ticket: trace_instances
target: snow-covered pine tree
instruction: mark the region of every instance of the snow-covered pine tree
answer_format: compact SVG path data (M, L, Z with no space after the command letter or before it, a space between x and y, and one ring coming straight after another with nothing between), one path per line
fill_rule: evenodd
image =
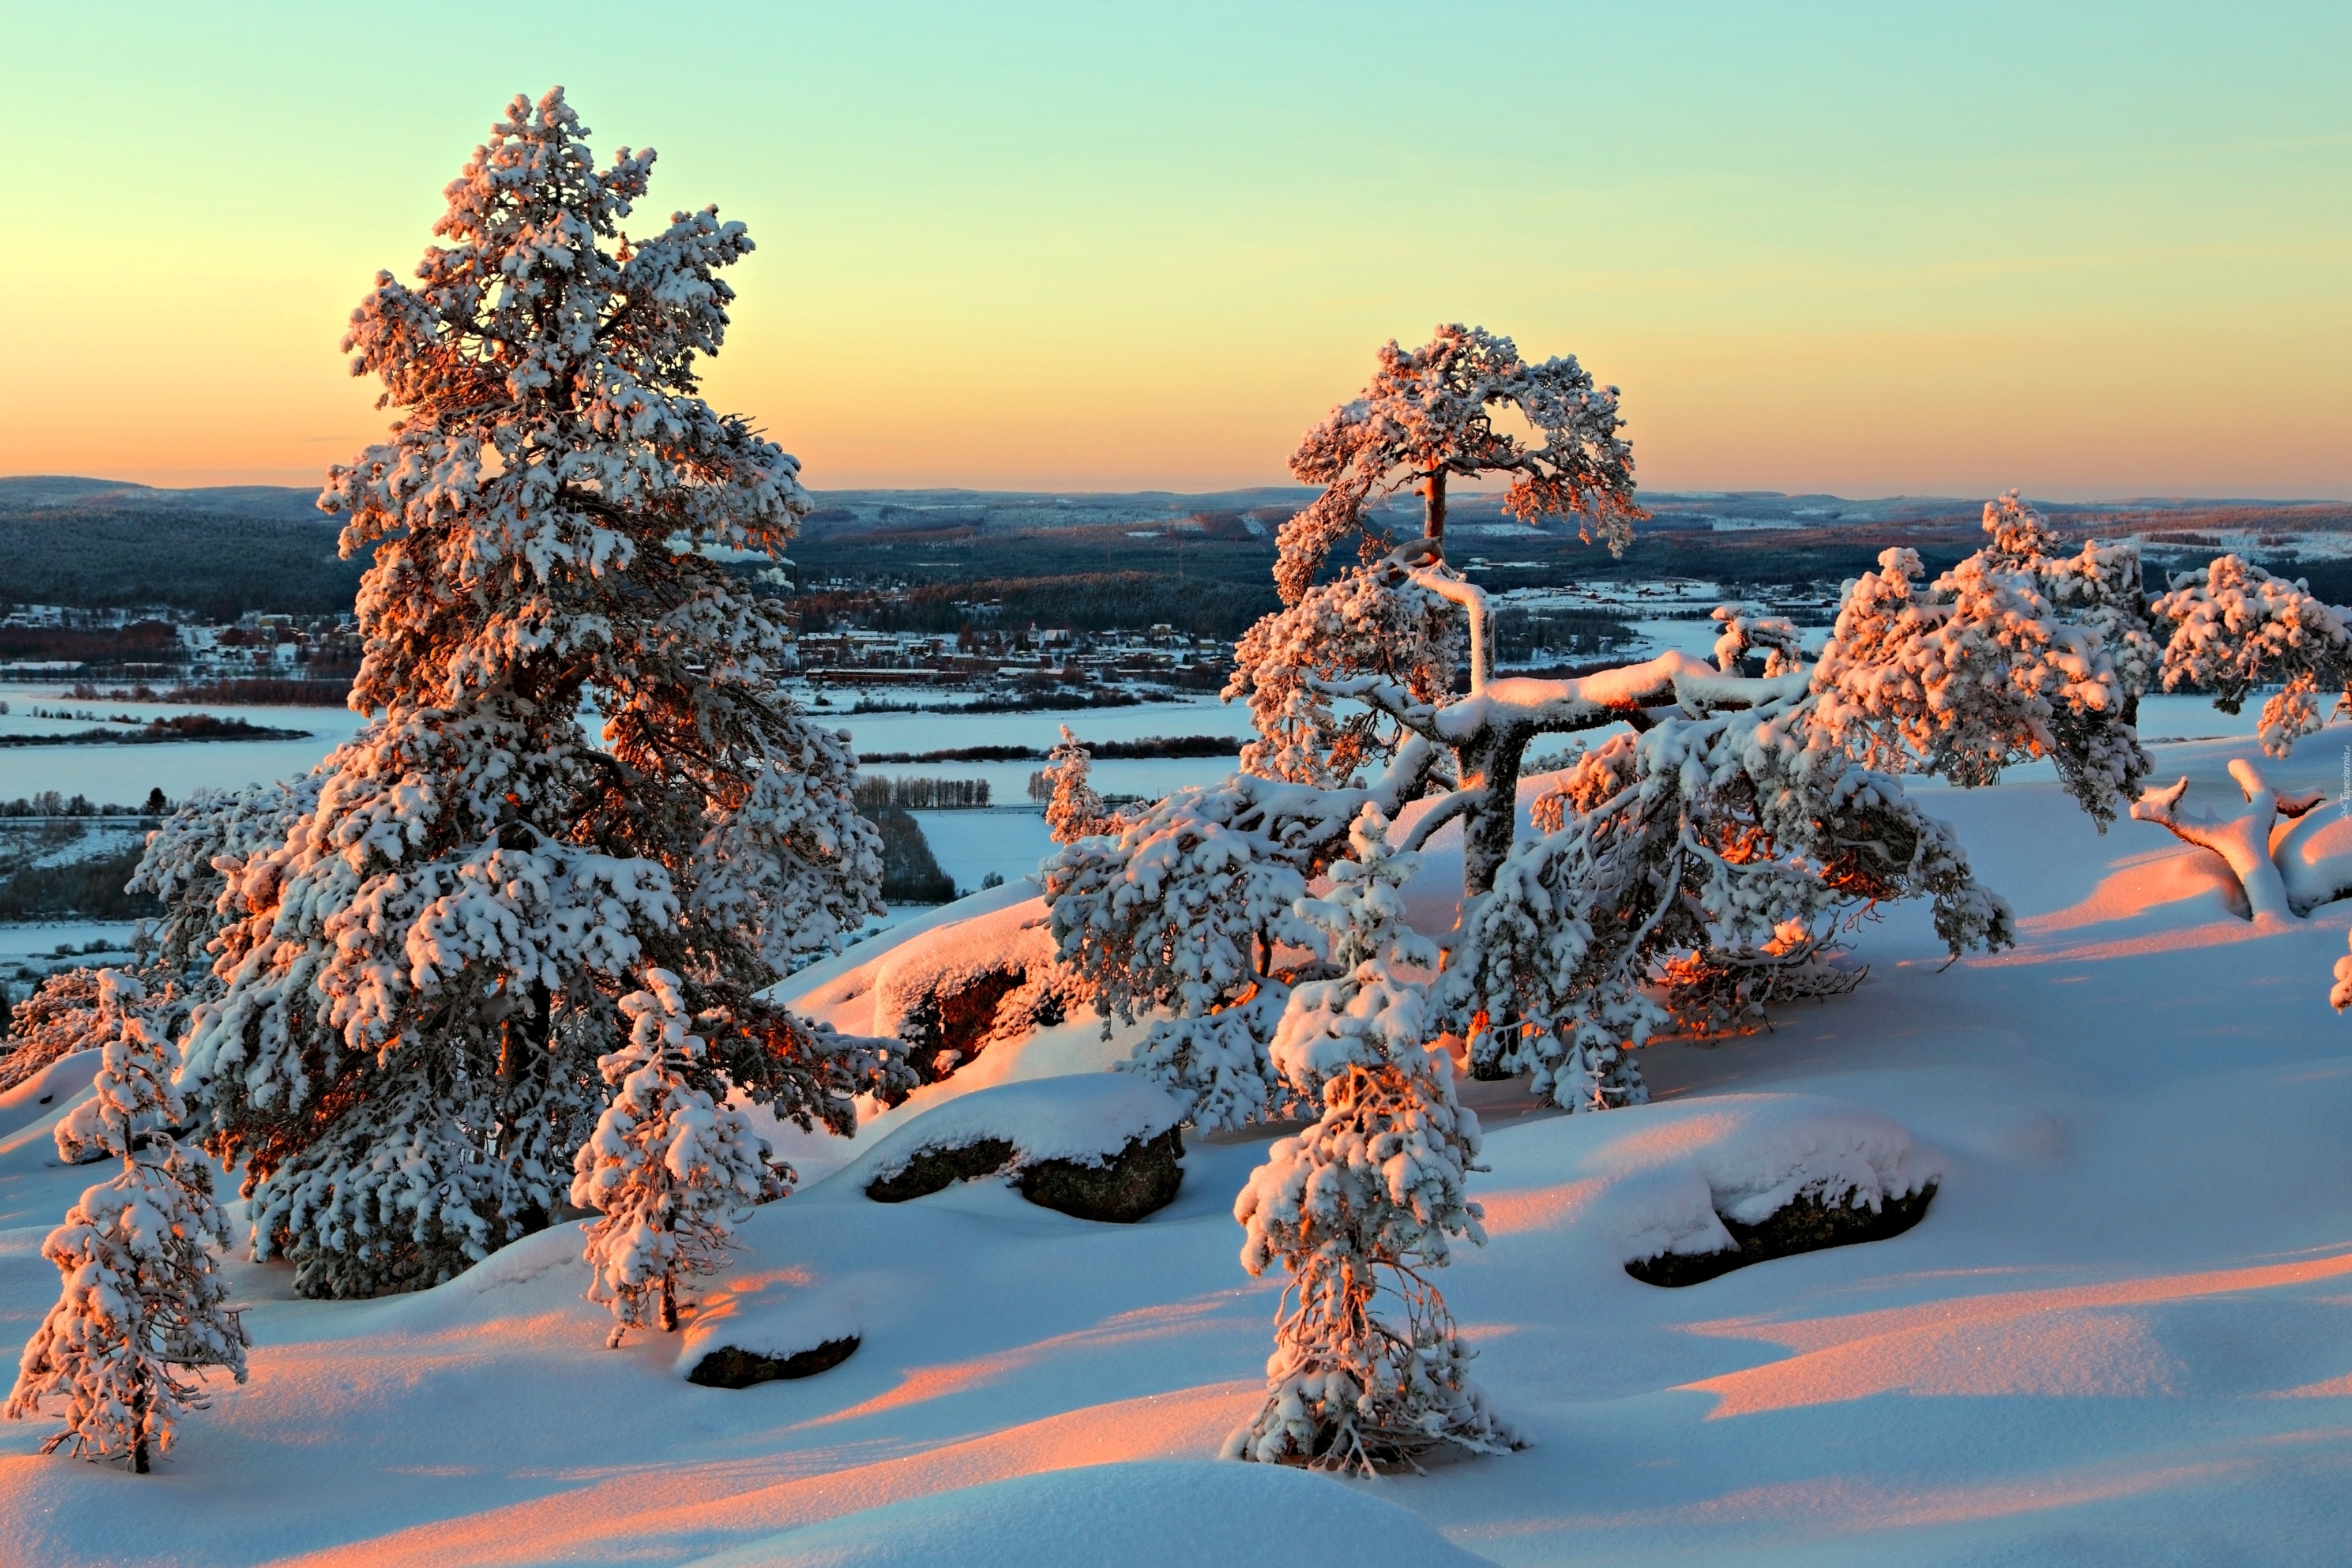
M176 1143L170 1130L186 1121L186 1110L173 1084L170 1046L146 1026L144 990L131 977L106 969L97 973L94 1035L104 1053L89 1096L55 1131L59 1154L72 1163L111 1154L122 1166L110 1181L89 1187L45 1241L42 1253L61 1272L61 1294L28 1342L5 1413L13 1419L32 1416L53 1396L65 1399L67 1427L44 1443L45 1454L64 1446L100 1459L129 1457L137 1473L148 1473L152 1456L168 1450L179 1415L206 1403L200 1383L185 1374L220 1367L244 1382L247 1337L208 1248L228 1244L228 1220L213 1195L209 1166Z
M666 1332L677 1330L678 1280L716 1271L731 1251L731 1216L790 1183L791 1172L767 1163L768 1147L741 1111L727 1102L727 1082L711 1068L703 1039L692 1034L678 977L658 968L646 973L646 989L620 999L631 1029L628 1044L601 1058L600 1072L615 1092L576 1158L570 1198L575 1205L602 1212L588 1232L584 1256L594 1275L586 1299L609 1307L616 1320L607 1344L618 1348L627 1329L656 1321Z
M1113 829L1116 822L1089 782L1091 752L1063 724L1060 743L1050 752L1043 777L1049 790L1045 814L1053 842L1065 845Z
M1422 802L1399 847L1412 851L1450 822L1463 824L1463 903L1438 1000L1481 1071L1528 1070L1558 1103L1581 1110L1643 1098L1629 1051L1667 1023L1707 1032L1755 1026L1773 1000L1849 989L1857 977L1828 963L1840 921L1892 898L1926 897L1953 953L2013 940L2007 907L1976 881L1953 835L1906 797L1895 771L1933 770L1962 784L1988 783L2021 756L2051 756L2095 816L2116 816L2147 765L2126 714L2147 648L2118 663L2137 571L2129 552L2090 545L2070 563L2021 504L1987 509L1992 546L1922 594L1907 557L1850 586L1845 616L1817 665L1806 664L1792 628L1731 613L1717 668L1678 653L1569 680L1497 676L1486 595L1444 560L1444 475L1508 473L1520 516L1572 513L1613 544L1639 516L1614 397L1566 359L1528 368L1499 337L1448 327L1423 351L1387 350L1373 385L1307 434L1293 468L1328 488L1286 528L1276 583L1287 605L1245 637L1229 696L1248 696L1261 733L1238 776L1138 813L1121 835L1067 846L1043 871L1054 934L1108 1018L1167 1007L1130 1062L1187 1101L1206 1126L1272 1111L1288 1093L1265 1048L1290 1000L1273 953L1289 932L1277 894L1343 856L1346 826L1368 799L1391 816ZM1622 725L1629 730L1592 752L1521 831L1519 771L1533 739ZM1368 503L1413 481L1424 495L1423 536L1388 549ZM1407 604L1454 616L1469 661L1465 693L1444 671L1444 634L1373 635L1411 622ZM1546 444L1532 451L1492 430L1489 406L1517 400ZM1315 586L1328 550L1352 529L1368 563ZM1766 649L1766 676L1738 673L1751 647Z
M10 1029L0 1044L0 1092L14 1089L68 1055L95 1047L99 1041L99 972L85 966L54 972L42 979L30 994L11 1005Z
M744 228L706 207L628 237L621 227L646 190L655 154L624 149L600 170L560 89L514 104L456 180L413 288L384 273L353 315L345 343L400 412L389 438L333 472L320 504L344 516L343 551L375 553L357 602L365 653L352 700L371 721L322 766L319 797L275 849L247 858L232 878L243 928L223 935L222 994L191 1031L189 1069L205 1087L214 1152L242 1167L258 1256L290 1258L305 1294L351 1297L430 1286L543 1221L607 1097L595 1065L627 1026L618 1005L656 966L673 973L714 1067L799 1124L852 1125L851 1095L890 1079L896 1068L870 1047L794 1020L756 993L878 911L878 844L852 801L853 760L844 737L804 722L776 684L792 658L786 628L712 556L782 547L809 505L793 458L698 395L698 361L719 349L733 294L719 274L751 247Z
M1351 1468L1402 1463L1444 1443L1489 1453L1523 1446L1466 1373L1471 1355L1428 1272L1447 1263L1454 1237L1484 1244L1480 1210L1463 1189L1479 1148L1476 1118L1455 1102L1450 1071L1424 1048L1439 1029L1427 983L1409 972L1434 967L1438 950L1405 924L1399 888L1414 871L1415 857L1391 851L1380 807L1368 803L1349 827L1350 858L1333 865L1329 896L1297 900L1297 919L1325 937L1335 976L1300 984L1291 994L1270 1051L1276 1071L1322 1114L1305 1132L1276 1142L1234 1205L1246 1235L1241 1261L1255 1276L1278 1260L1289 1277L1279 1314L1265 1406L1226 1443L1227 1457Z

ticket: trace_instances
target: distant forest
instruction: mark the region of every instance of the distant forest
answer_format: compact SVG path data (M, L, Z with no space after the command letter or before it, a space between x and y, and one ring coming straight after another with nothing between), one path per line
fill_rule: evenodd
M339 523L310 506L311 491L255 487L213 491L159 491L87 481L0 480L0 596L8 601L104 609L161 605L230 621L248 610L320 615L350 611L366 561L338 558Z
M366 563L338 559L337 529L331 521L286 522L215 513L186 512L164 523L152 511L91 511L0 514L0 575L11 601L106 608L164 605L228 621L250 610L306 614L349 612Z
M1097 630L1165 623L1189 634L1231 638L1276 605L1270 579L1275 531L1292 505L1286 493L1268 490L1236 499L1253 510L1170 513L1180 497L970 498L970 504L907 505L862 491L824 498L791 552L803 589L795 603L812 631L837 626L951 634L968 624ZM228 620L250 609L307 614L349 611L365 561L337 558L337 521L317 512L309 489L257 487L173 492L86 479L0 479L0 598L96 608L164 605ZM1890 543L1917 548L1931 573L1949 566L1980 543L1977 503L1927 499L1854 502L1827 496L1648 497L1655 514L1621 560L1565 532L1474 532L1503 521L1492 496L1458 500L1448 554L1492 590L1668 576L1717 580L1736 589L1810 583L1828 589L1868 568ZM2210 501L2049 506L2051 520L2069 538L2147 531L2151 571L2197 563L2211 530L2257 533L2260 563L2309 582L2330 603L2352 603L2352 561L2297 561L2290 532L2352 532L2352 507ZM1381 514L1400 534L1418 529L1409 497ZM1588 645L1612 636L1598 625L1576 629ZM0 657L78 657L45 648L37 656L0 647ZM1088 521L1046 527L1044 519L1083 516Z

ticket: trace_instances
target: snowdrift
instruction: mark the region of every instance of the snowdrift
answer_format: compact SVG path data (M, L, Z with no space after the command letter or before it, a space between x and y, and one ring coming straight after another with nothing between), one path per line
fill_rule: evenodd
M854 1514L699 1561L691 1568L932 1568L950 1563L974 1568L1358 1568L1372 1563L1397 1568L1465 1568L1489 1561L1454 1547L1421 1519L1394 1503L1334 1481L1277 1468L1160 1462L1090 1468L1025 1477Z

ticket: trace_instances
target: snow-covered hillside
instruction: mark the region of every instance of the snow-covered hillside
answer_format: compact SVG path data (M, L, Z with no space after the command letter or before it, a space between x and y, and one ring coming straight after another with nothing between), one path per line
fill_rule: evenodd
M804 1186L742 1227L747 1249L677 1338L648 1332L609 1352L573 1225L534 1236L436 1290L360 1303L296 1300L281 1266L229 1265L254 1340L249 1384L223 1390L151 1478L35 1454L45 1423L0 1427L0 1559L28 1563L2315 1563L2341 1560L2352 1433L2352 1032L2325 1004L2352 904L2267 930L2241 919L2219 860L2140 822L2099 835L2053 784L2024 769L1999 788L1928 795L2021 919L2018 949L1951 965L1916 905L1857 933L1871 979L1850 997L1784 1010L1771 1034L1644 1053L1654 1104L1576 1118L1530 1110L1511 1085L1462 1084L1489 1128L1478 1196L1492 1242L1460 1251L1444 1284L1489 1392L1534 1447L1370 1482L1206 1462L1258 1403L1276 1287L1241 1271L1231 1207L1266 1136L1194 1143L1177 1202L1133 1226L1094 1224L1037 1207L992 1179L890 1205L866 1199L847 1162L880 1136L980 1086L1102 1069L1126 1048L1083 1018L1002 1043L845 1142L793 1139ZM1621 1267L1799 1170L1839 1163L1896 1182L1939 1179L1927 1218L1898 1238L1775 1261L1678 1290L1641 1284ZM38 1244L92 1173L58 1167L50 1130L94 1064L78 1058L0 1102L0 1342L21 1343L57 1289ZM892 976L1019 943L1018 886L985 893L794 978L794 999L846 1027L873 1027ZM847 1362L815 1377L730 1392L683 1378L717 1326L758 1314L863 1341ZM2337 791L2348 731L2331 730L2267 773L2283 786ZM2240 742L2160 747L2158 772L2212 799Z

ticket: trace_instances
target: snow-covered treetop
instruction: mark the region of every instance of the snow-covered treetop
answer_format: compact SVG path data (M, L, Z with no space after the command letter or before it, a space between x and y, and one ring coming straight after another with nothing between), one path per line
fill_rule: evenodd
M1043 776L1052 790L1045 813L1054 843L1066 845L1093 835L1110 831L1117 823L1090 783L1090 752L1063 724L1060 743L1051 751Z
M1985 551L1990 563L2007 571L2032 567L2037 561L2055 555L2063 542L2040 512L2022 501L2019 489L2014 487L1983 507L1982 528L1990 540Z
M688 543L774 551L810 506L793 458L696 396L696 358L719 350L733 293L717 273L752 248L743 226L705 207L632 243L619 226L646 191L655 153L623 149L601 174L560 88L533 106L520 97L446 192L448 207L435 232L454 243L427 249L413 289L384 272L351 319L353 372L382 376L384 403L405 410L389 439L333 471L320 505L349 516L341 542L347 555L404 529L408 537L383 549L402 568L372 577L360 603L363 622L401 605L408 635L370 642L353 700L362 709L384 706L402 689L495 686L526 656L551 650L591 661L620 637L593 584L682 533ZM781 642L760 616L732 645L763 665L781 657ZM675 585L656 584L631 616L656 623L685 597Z
M187 1121L186 1107L172 1078L176 1051L155 1033L145 1016L146 990L135 978L115 970L103 968L96 973L96 1005L88 1044L99 1047L102 1052L89 1098L76 1104L53 1131L61 1157L76 1162L101 1155L128 1158L142 1135Z
M1324 493L1281 528L1276 581L1286 605L1302 599L1334 544L1352 531L1361 536L1367 561L1390 548L1366 513L1370 504L1407 486L1423 485L1429 500L1429 532L1442 538L1445 476L1510 475L1504 508L1524 521L1574 513L1586 538L1601 537L1617 551L1631 540L1630 522L1644 515L1633 502L1631 446L1620 437L1617 388L1598 385L1572 355L1528 363L1510 339L1456 323L1439 325L1431 342L1408 352L1392 341L1380 352L1378 371L1359 398L1339 406L1304 436L1288 466L1300 480L1327 487ZM1530 445L1494 423L1494 409L1506 404L1521 414L1541 444Z

